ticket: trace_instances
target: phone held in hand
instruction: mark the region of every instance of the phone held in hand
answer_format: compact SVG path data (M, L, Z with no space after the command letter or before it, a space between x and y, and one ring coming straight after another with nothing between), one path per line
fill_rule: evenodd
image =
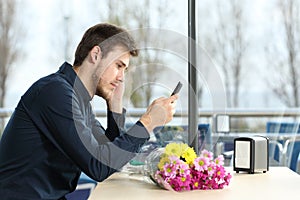
M179 93L180 89L181 90L183 84L179 81L177 85L171 95L171 96L176 94Z

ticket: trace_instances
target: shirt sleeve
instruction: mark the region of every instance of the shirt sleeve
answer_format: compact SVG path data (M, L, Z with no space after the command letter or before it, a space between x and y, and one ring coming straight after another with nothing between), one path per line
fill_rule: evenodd
M117 137L120 136L121 132L123 132L124 128L125 116L125 109L124 109L122 114L116 113L110 112L112 111L107 110L107 128L105 129L96 118L94 114L91 114L92 128L92 132L95 138L98 142L99 144L101 143L102 144L107 142L112 141Z
M101 143L95 137L93 133L93 125L86 122L85 118L84 110L78 98L74 93L72 87L59 82L55 82L48 85L33 99L28 102L23 98L24 106L34 122L50 141L66 156L72 160L81 170L94 179L98 181L103 180L126 164L149 138L149 134L143 125L138 122L127 132L123 134L112 135L113 141L109 141Z
M117 137L121 134L120 133L124 130L125 119L125 115L126 111L124 108L122 114L118 113L115 113L109 110L107 112L107 126L106 133L105 133L109 140L112 141Z

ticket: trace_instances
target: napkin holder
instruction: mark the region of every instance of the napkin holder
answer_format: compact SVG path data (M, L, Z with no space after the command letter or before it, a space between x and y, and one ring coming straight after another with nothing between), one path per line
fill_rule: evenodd
M234 141L234 158L233 163L234 169L238 174L240 171L244 171L252 174L256 172L261 172L266 173L269 169L269 142L268 138L261 136L255 136L251 137L243 137L235 138Z

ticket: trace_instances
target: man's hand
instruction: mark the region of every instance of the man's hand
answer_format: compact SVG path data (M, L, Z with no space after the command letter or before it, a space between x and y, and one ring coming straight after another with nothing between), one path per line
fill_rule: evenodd
M124 82L119 82L117 87L116 88L106 100L108 106L111 111L117 113L122 113L123 107L123 102L124 86Z
M140 122L145 126L149 133L150 132L155 128L155 127L164 125L165 124L171 121L175 112L176 100L178 99L178 95L174 95L168 98L161 97L153 101L149 107L147 109L146 113L140 118Z

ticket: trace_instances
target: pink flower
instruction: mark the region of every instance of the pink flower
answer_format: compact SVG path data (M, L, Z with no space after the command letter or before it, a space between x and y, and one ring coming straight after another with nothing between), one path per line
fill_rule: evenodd
M224 165L224 156L223 155L219 155L215 160L215 164L218 165Z
M202 156L198 157L195 159L193 164L194 164L196 170L200 171L204 171L207 170L209 163L209 159L206 157L205 157Z
M178 191L192 190L197 189L207 190L212 189L221 189L225 186L229 184L231 178L231 174L227 172L223 166L224 164L224 157L220 155L213 160L213 154L207 150L203 150L200 156L194 159L194 162L188 164L178 156L174 155L168 157L169 162L166 162L163 166L157 170L154 177L157 182L162 187L166 189Z
M200 179L194 178L196 179L192 179L191 182L191 189L194 189L192 190L196 189L200 189L201 188L201 184L199 180Z
M177 164L181 161L180 160L177 156L173 155L172 155L170 156L169 157L170 163L173 164Z
M225 185L229 185L230 180L232 177L230 173L228 172L224 178L225 182Z
M177 170L178 168L178 174L181 176L186 176L190 174L190 170L189 165L182 161L179 163Z
M190 185L191 179L190 175L186 175L188 176L177 176L174 178L168 180L170 181L168 181L170 185L175 191L179 191L190 190Z
M181 177L180 177L182 184L181 186L182 190L190 190L191 179L190 175L185 176Z
M175 177L176 175L176 167L177 169L176 165L167 163L167 164L164 165L163 172L164 172L163 175L167 177Z
M203 151L202 149L200 156L202 156L208 158L210 160L214 159L213 158L213 153L209 151L208 152L205 148Z
M215 167L215 163L214 162L210 162L208 166L207 167L207 172L208 176L211 176L216 172L214 171Z
M225 175L225 168L222 166L217 165L215 169L215 173L216 177L224 177Z

